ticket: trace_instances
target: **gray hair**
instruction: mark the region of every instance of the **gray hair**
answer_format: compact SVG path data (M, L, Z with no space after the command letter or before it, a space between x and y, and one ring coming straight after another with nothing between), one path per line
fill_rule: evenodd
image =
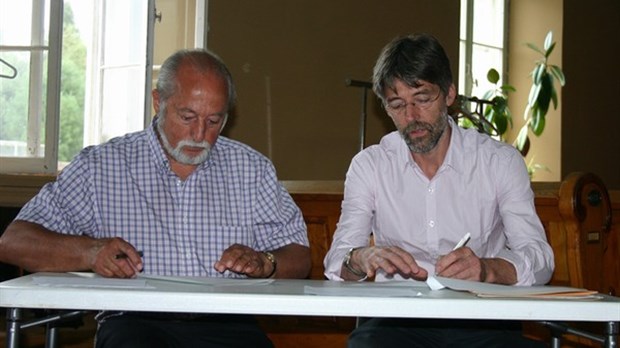
M197 70L202 73L215 73L225 79L228 89L228 111L233 108L236 98L236 92L232 77L228 69L221 59L213 53L205 49L184 49L176 52L165 60L161 67L156 85L156 88L160 96L161 107L165 108L168 99L176 93L177 89L177 74L179 69L183 63L187 63Z
M413 87L419 87L421 80L438 85L443 93L447 95L453 80L449 60L442 46L436 38L428 34L415 34L403 37L397 37L383 48L373 70L373 91L384 103L386 88L393 89L396 78Z

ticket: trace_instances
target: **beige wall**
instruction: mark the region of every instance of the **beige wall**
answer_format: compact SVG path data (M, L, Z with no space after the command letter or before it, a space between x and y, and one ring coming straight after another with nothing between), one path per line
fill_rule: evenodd
M509 57L508 67L510 83L516 88L516 92L509 93L509 106L513 114L514 127L509 138L514 139L524 123L523 115L526 107L531 84L530 74L534 67L536 61L540 59L540 55L528 47L525 43L533 43L543 50L543 42L548 31L552 31L556 46L548 62L562 67L563 32L562 21L562 12L563 0L519 0L510 2L509 41L508 51ZM543 133L539 138L530 132L531 147L526 159L526 163L536 163L544 166L549 170L537 170L533 178L534 181L562 181L561 160L561 135L563 99L561 86L557 83L559 106L554 110L551 106L546 118L546 125Z

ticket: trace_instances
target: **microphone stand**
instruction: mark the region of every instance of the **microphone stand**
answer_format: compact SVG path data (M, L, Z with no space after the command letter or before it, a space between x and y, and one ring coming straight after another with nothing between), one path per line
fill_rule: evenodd
M364 149L365 145L366 121L367 119L366 107L367 101L367 90L372 88L372 83L364 81L354 80L350 79L346 79L345 82L347 86L352 87L357 87L362 88L362 100L360 120L360 132L359 136L360 138L360 145L359 149L360 151Z

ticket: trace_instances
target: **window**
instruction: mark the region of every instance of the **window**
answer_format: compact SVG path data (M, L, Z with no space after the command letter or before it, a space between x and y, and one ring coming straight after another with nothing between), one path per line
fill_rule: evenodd
M0 171L6 173L56 173L58 166L69 161L84 146L101 143L115 136L142 129L150 120L150 101L153 30L155 9L153 0L30 0L26 1L0 0L0 58L16 70L14 78L0 78ZM0 74L10 76L13 68L0 66Z
M459 79L459 93L463 95L482 97L485 92L493 88L492 84L487 81L487 73L489 69L494 68L500 73L502 82L506 84L506 57L505 51L507 36L507 25L508 15L507 10L509 6L508 0L461 0L460 56L459 67L460 74Z

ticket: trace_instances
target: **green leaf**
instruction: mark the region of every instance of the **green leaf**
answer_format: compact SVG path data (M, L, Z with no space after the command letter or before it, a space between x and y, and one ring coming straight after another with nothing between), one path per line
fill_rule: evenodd
M543 64L538 64L535 68L533 72L533 82L536 84L540 84L542 75L546 72L545 69L545 65Z
M531 43L527 43L525 44L533 50L539 53L544 56L545 54L545 52L537 47L537 46Z
M495 90L489 90L485 92L482 98L482 99L489 100L492 98L495 93Z
M557 109L558 101L557 93L556 92L555 87L553 87L551 91L551 101L552 99L554 109Z
M552 91L553 87L551 75L545 72L541 78L541 82L540 89L538 96L536 100L541 113L543 116L547 114L551 99Z
M566 81L565 80L565 76L562 70L559 66L555 65L550 65L550 70L551 72L559 82L561 86L564 86Z
M506 117L504 113L497 113L496 116L495 121L495 125L499 134L500 135L501 135L505 134L508 128L508 122Z
M553 42L553 35L552 31L549 31L546 36L546 37L544 41L544 46L543 46L546 51L548 51L551 46Z
M544 129L545 125L545 115L540 112L540 109L536 108L533 113L532 122L530 122L530 127L532 131L536 136L540 136L542 133Z
M510 85L503 85L499 88L506 94L509 92L516 92L516 88L514 86Z
M528 126L526 123L520 130L516 139L516 145L517 149L521 151L526 143L528 130Z
M493 68L492 68L488 71L487 76L488 81L494 84L497 84L500 78L500 76L497 70Z
M537 98L538 100L538 95L540 91L541 85L535 84L534 83L531 87L528 99L528 104L529 108L532 108L536 102Z
M495 112L503 113L505 109L507 106L507 99L502 96L497 96L492 100L493 104L493 108L497 111Z
M550 47L546 50L545 54L545 58L548 58L550 56L553 51L556 44L555 42L553 43L552 43Z

